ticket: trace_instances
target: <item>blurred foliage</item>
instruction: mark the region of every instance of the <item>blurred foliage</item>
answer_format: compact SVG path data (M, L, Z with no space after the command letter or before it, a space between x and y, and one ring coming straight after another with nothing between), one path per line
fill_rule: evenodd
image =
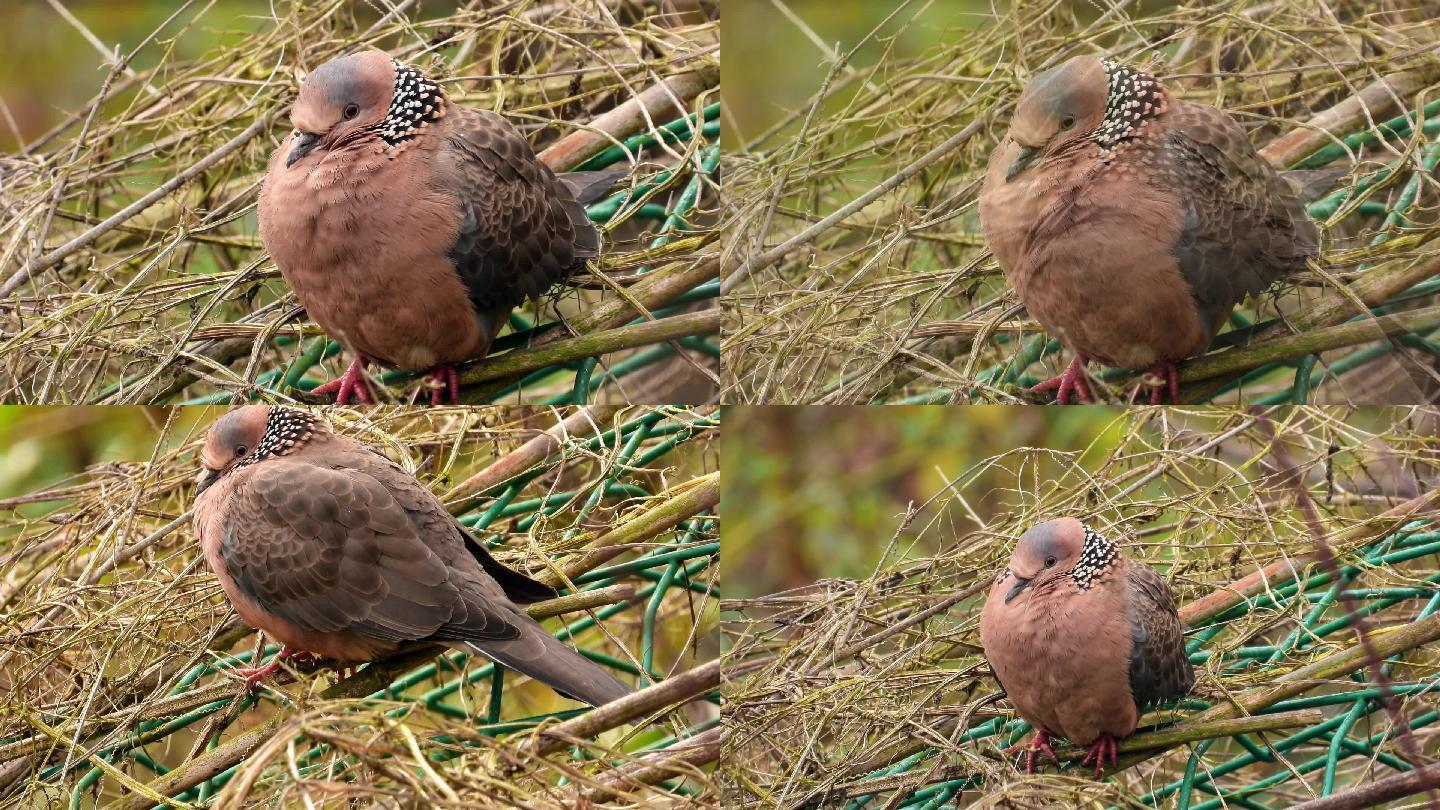
M1058 408L996 405L941 408L926 406L729 407L726 419L732 426L721 439L726 472L721 486L727 511L724 537L727 597L746 598L802 586L823 578L867 579L881 565L893 565L900 559L934 556L949 538L991 523L998 515L1035 502L1044 482L1081 470L1090 475L1109 461L1131 431L1141 431L1143 444L1162 447L1180 432L1209 433L1226 412L1209 409L1168 409L1153 419L1140 418L1125 408L1099 406ZM1335 413L1334 419L1364 431L1383 434L1407 412L1398 409L1370 408ZM907 508L920 508L958 479L954 492L913 523L913 533L902 524ZM989 459L1020 448L1036 448L1036 452L1013 454L991 465ZM941 522L941 531L919 532L919 527L934 518Z
M930 4L919 12L886 22L894 6L871 0L729 0L725 3L721 45L728 55L723 68L722 91L726 129L721 144L728 149L751 138L788 117L796 120L836 56L853 47L853 43L883 23L881 40L890 47L892 56L915 56L954 39L954 33L978 26L997 8L1008 7L1004 1L995 6L985 0L944 0ZM873 43L857 52L849 64L858 68L876 64L884 51Z
M103 82L114 48L127 55L180 7L172 0L4 0L4 23L0 29L0 100L4 103L6 120L0 127L0 152L14 152L22 141L32 141L93 98ZM181 59L198 57L215 47L239 42L265 23L260 17L270 15L269 4L252 0L212 0L212 20L228 20L224 27L171 25L160 35L167 49ZM161 50L147 49L138 54L130 67L142 70L159 63ZM103 55L84 33L61 14L56 7L62 7L111 53ZM120 95L110 103L120 106L134 92Z
M170 409L134 406L115 407L99 406L0 406L0 500L49 487L94 465L123 461L143 462L156 453L156 439ZM162 450L178 446L198 423L208 423L207 408L189 408L176 415L176 430ZM3 510L14 509L24 517L37 517L64 505L55 501L5 505Z
M867 578L874 571L909 505L919 506L951 480L984 458L1026 445L1082 454L1077 463L1094 464L1119 443L1123 409L1102 407L1051 408L1006 406L934 407L930 406L732 407L725 418L735 425L722 437L722 454L726 461L722 488L727 510L724 536L727 596L741 598L804 585L823 577ZM1014 476L996 467L979 475L962 494L982 518L1013 505L1004 487ZM901 544L897 554L932 555L936 548L907 549ZM1061 461L1051 456L1044 464L1058 465Z

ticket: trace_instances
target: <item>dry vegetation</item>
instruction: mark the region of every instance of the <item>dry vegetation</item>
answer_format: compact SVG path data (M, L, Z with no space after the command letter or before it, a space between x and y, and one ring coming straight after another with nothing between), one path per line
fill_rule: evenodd
M525 132L556 170L631 165L618 191L590 208L609 245L591 269L518 314L490 359L462 369L466 400L697 402L714 400L718 377L717 265L706 249L716 236L712 210L718 197L718 10L710 0L602 0L595 2L464 2L443 17L415 2L369 4L328 0L257 6L276 16L230 20L215 16L204 3L188 4L111 70L93 101L17 154L0 159L0 380L0 399L26 402L167 403L300 398L350 361L306 319L259 243L253 208L267 158L289 129L287 113L303 72L360 46L377 47L427 70L461 105L500 110ZM172 38L192 27L254 28L253 32L190 61L175 56ZM387 373L387 397L402 401L425 394L414 375ZM139 52L160 57L155 67L135 71L125 62Z
M1440 345L1431 337L1440 323L1440 260L1431 240L1440 230L1440 199L1433 171L1440 158L1440 55L1434 3L1322 0L1185 3L1159 12L1154 5L1019 0L949 37L952 43L922 58L894 59L889 52L922 2L900 3L882 34L846 44L808 106L726 158L727 183L724 353L727 395L738 401L858 403L885 401L1016 402L1027 386L1058 373L1071 358L1024 316L980 237L976 205L989 154L1003 134L1026 79L1079 53L1100 53L1154 70L1179 96L1231 110L1271 162L1286 167L1344 166L1351 172L1341 188L1310 207L1327 235L1321 262L1241 310L1207 356L1180 366L1185 401L1412 403L1434 401L1440 391ZM1111 398L1124 398L1135 382L1129 373L1113 372ZM863 67L849 59L864 52Z
M539 408L330 410L331 426L387 453L418 475L511 566L556 584L572 583L561 598L531 610L574 632L571 641L646 690L597 710L582 709L532 681L428 645L346 675L328 669L300 671L252 694L230 670L252 658L258 638L235 619L188 528L199 429L173 410L161 413L154 456L145 462L100 465L46 489L0 501L0 806L355 806L572 807L584 801L615 807L714 803L707 773L719 750L718 651L714 630L718 593L718 413L713 409L595 407L564 412ZM51 505L40 517L21 518L18 506Z
M1026 446L983 460L901 520L886 556L914 547L943 549L932 557L886 562L864 581L833 580L761 598L723 601L722 631L726 637L725 723L731 728L719 777L727 807L996 807L1116 806L1212 808L1222 806L1286 807L1402 774L1440 754L1440 654L1440 490L1440 412L1301 408L1262 414L1231 410L1135 409L1115 416L1121 447L1087 470L1074 462L1081 457ZM977 618L992 575L1003 566L1015 537L1031 524L1058 514L1080 516L1166 576L1177 596L1198 681L1188 700L1148 715L1139 735L1122 743L1120 763L1100 782L1076 764L1028 779L997 751L1028 732L1001 694L979 650ZM973 478L1000 470L1009 478L1009 511L982 525L967 505ZM1037 469L1059 462L1065 473L1037 479ZM1382 662L1392 705L1376 690ZM1335 580L1323 549L1332 551L1342 575ZM1367 655L1350 612L1363 618ZM1083 753L1067 747L1060 755L1077 764Z

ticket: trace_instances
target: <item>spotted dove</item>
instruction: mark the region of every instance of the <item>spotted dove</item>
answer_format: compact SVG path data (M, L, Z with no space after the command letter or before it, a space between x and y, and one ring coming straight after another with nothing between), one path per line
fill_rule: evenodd
M993 583L979 621L982 647L994 673L1021 717L1036 730L1026 758L1026 772L1033 772L1036 754L1043 751L1059 765L1048 739L1056 734L1091 749L1082 764L1094 762L1097 777L1106 760L1115 763L1117 740L1132 734L1145 707L1186 694L1194 684L1194 673L1185 653L1177 608L1165 581L1151 568L1123 557L1116 545L1072 517L1036 524L1019 539L1007 567Z
M442 88L415 68L372 50L333 59L307 75L290 115L295 128L272 155L260 195L259 218L262 241L309 315L356 357L346 374L316 391L369 400L363 377L367 359L402 370L430 370L438 383L431 400L459 399L455 364L484 356L513 308L540 295L598 254L600 240L582 205L601 196L623 172L552 173L513 126L497 113L455 106Z
M1179 100L1150 74L1113 62L1081 55L1035 77L1021 95L1007 135L991 156L980 200L982 231L1001 268L1032 317L1075 354L1065 373L1035 390L1057 389L1057 402L1065 403L1072 391L1082 400L1092 400L1083 372L1087 358L1131 369L1150 369L1161 383L1151 390L1151 403L1179 396L1176 362L1203 353L1238 302L1303 267L1318 251L1318 229L1304 209L1299 185L1331 181L1342 172L1286 178L1257 154L1237 122L1215 107Z
M209 429L202 453L203 473L198 482L194 521L207 560L241 619L285 645L281 658L299 650L347 662L370 661L411 640L431 641L485 656L544 683L570 697L596 706L630 694L628 686L554 637L517 606L555 597L552 589L500 564L450 515L430 491L398 465L349 438L334 434L315 415L287 408L256 405L226 413ZM253 683L279 665L244 672Z

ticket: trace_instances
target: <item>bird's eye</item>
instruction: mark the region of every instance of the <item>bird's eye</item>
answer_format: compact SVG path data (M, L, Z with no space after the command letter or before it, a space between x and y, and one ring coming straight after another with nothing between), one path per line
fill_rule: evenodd
M1072 116L1067 116L1062 119L1061 124L1061 129L1069 129L1074 125L1075 121Z
M1045 567L1049 568L1054 566L1056 563L1056 558L1052 557L1047 557L1045 563Z
M248 448L244 445L238 445L235 449L235 457L243 457L248 452Z
M351 104L344 109L344 119L348 120L358 115L359 110L357 105Z

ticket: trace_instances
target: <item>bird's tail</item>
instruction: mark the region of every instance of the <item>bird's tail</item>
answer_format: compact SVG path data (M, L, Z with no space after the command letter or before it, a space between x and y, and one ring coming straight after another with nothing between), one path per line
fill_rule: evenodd
M523 624L519 637L505 641L451 642L468 652L476 652L545 684L566 697L597 707L630 694L635 691L599 665L587 659L532 621Z
M570 172L559 174L558 177L581 205L587 205L603 197L618 181L629 173L629 166L595 171Z
M1349 173L1350 169L1342 166L1333 168L1280 171L1280 175L1290 186L1301 201L1310 202L1317 200L1341 178Z
M576 234L574 247L576 259L582 261L599 255L600 240L598 231L587 215L585 206L601 198L623 177L629 172L629 167L597 171L573 172L557 175L563 185L573 196L574 204L566 204L566 211Z

